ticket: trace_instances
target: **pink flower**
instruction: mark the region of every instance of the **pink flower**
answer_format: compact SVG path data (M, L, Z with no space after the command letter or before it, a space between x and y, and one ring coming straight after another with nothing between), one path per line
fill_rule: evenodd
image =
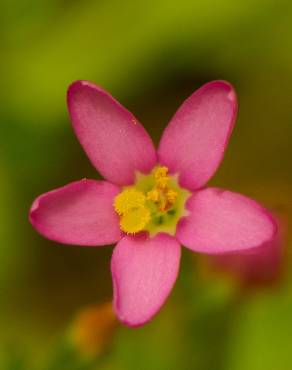
M213 81L200 88L184 102L165 129L157 151L148 135L137 119L105 91L93 84L85 81L77 81L70 86L68 92L68 106L75 133L92 163L106 180L100 181L83 179L39 196L33 203L30 213L30 221L37 231L49 239L63 243L88 246L100 246L117 243L112 256L111 264L114 292L114 307L118 317L122 322L130 326L142 325L155 315L169 295L178 275L182 245L196 252L211 254L238 253L262 246L274 237L277 227L270 214L253 200L239 194L216 188L204 188L205 184L215 172L223 156L235 121L237 109L236 95L231 85L223 81Z

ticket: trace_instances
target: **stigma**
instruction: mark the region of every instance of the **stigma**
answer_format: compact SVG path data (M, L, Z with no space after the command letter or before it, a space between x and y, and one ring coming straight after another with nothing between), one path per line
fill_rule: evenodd
M168 168L164 166L156 166L149 175L143 175L139 174L134 185L126 187L114 198L114 208L120 218L120 227L123 232L133 235L142 231L147 231L154 234L159 231L164 231L165 227L169 228L170 224L178 217L174 217L177 211L181 210L181 202L178 201L181 195L185 195L183 191L178 187L176 179L168 175Z

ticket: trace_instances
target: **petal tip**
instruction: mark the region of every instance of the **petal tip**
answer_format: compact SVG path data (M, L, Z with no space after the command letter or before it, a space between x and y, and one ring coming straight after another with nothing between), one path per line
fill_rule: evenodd
M38 212L41 205L41 201L44 195L44 194L40 195L33 201L33 202L30 208L28 216L28 219L33 228L41 235L47 238L49 237L43 233L42 229L39 224L38 219Z
M39 206L40 208L42 197L43 199L44 194L43 194L41 195L40 195L36 198L35 199L32 204L29 211L28 216L29 221L34 228L38 231L39 231L38 226L38 221L37 221Z
M91 87L95 86L95 84L89 81L85 80L76 80L72 82L68 87L68 92L80 87L87 86Z
M69 85L67 89L67 102L70 110L70 102L74 95L79 92L83 89L93 89L99 92L104 92L102 88L91 82L86 80L76 80Z
M262 211L265 215L267 219L270 224L271 231L270 232L270 236L268 237L267 238L266 242L269 242L275 239L278 234L278 223L276 219L272 213L268 210L267 209L262 207Z
M73 82L68 86L67 91L67 97L69 98L76 90L77 89L83 86L87 81L81 80L77 80Z
M217 79L219 80L215 80L208 82L204 85L202 86L209 86L209 87L213 85L215 87L219 87L224 89L228 91L233 90L234 90L234 88L232 84L228 81L224 80Z
M209 89L210 87L218 89L223 90L227 93L227 98L232 102L236 103L237 101L237 94L236 94L234 86L229 82L225 80L214 80L212 81L211 81L202 86Z
M39 197L35 199L32 204L29 211L29 219L32 216L34 212L38 209L39 205Z

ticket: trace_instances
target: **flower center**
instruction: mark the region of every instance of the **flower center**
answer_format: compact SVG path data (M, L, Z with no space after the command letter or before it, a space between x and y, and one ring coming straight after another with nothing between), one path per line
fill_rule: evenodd
M135 234L141 231L148 231L152 236L158 232L167 232L171 234L175 233L176 226L178 221L181 217L186 215L184 208L185 201L190 194L187 190L180 188L175 177L168 175L168 168L163 166L156 166L149 175L144 175L138 174L134 186L125 187L114 199L114 207L120 218L120 226L121 230L128 234Z

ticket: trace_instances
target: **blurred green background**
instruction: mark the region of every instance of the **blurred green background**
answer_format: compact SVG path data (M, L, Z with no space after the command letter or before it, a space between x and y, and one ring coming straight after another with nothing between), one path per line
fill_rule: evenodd
M67 360L61 364L48 365L57 352L76 313L89 304L108 302L112 295L109 265L112 248L83 248L64 246L43 239L30 226L27 215L31 202L37 195L83 177L98 178L72 131L66 109L65 96L67 87L73 80L86 79L101 85L137 116L151 134L156 144L167 122L183 100L202 84L213 79L226 79L235 86L239 100L239 118L223 163L211 184L244 193L262 202L280 216L285 230L292 216L292 3L288 1L248 0L195 1L151 0L146 2L104 0L1 0L0 65L1 76L0 109L0 368L4 370L36 369L73 370L76 364ZM102 336L108 345L90 369L115 370L133 369L188 370L291 370L292 295L291 238L286 231L282 279L276 284L243 291L236 286L234 278L206 272L199 257L185 250L183 254L180 276L173 292L163 309L150 324L135 330L117 326L110 338Z

